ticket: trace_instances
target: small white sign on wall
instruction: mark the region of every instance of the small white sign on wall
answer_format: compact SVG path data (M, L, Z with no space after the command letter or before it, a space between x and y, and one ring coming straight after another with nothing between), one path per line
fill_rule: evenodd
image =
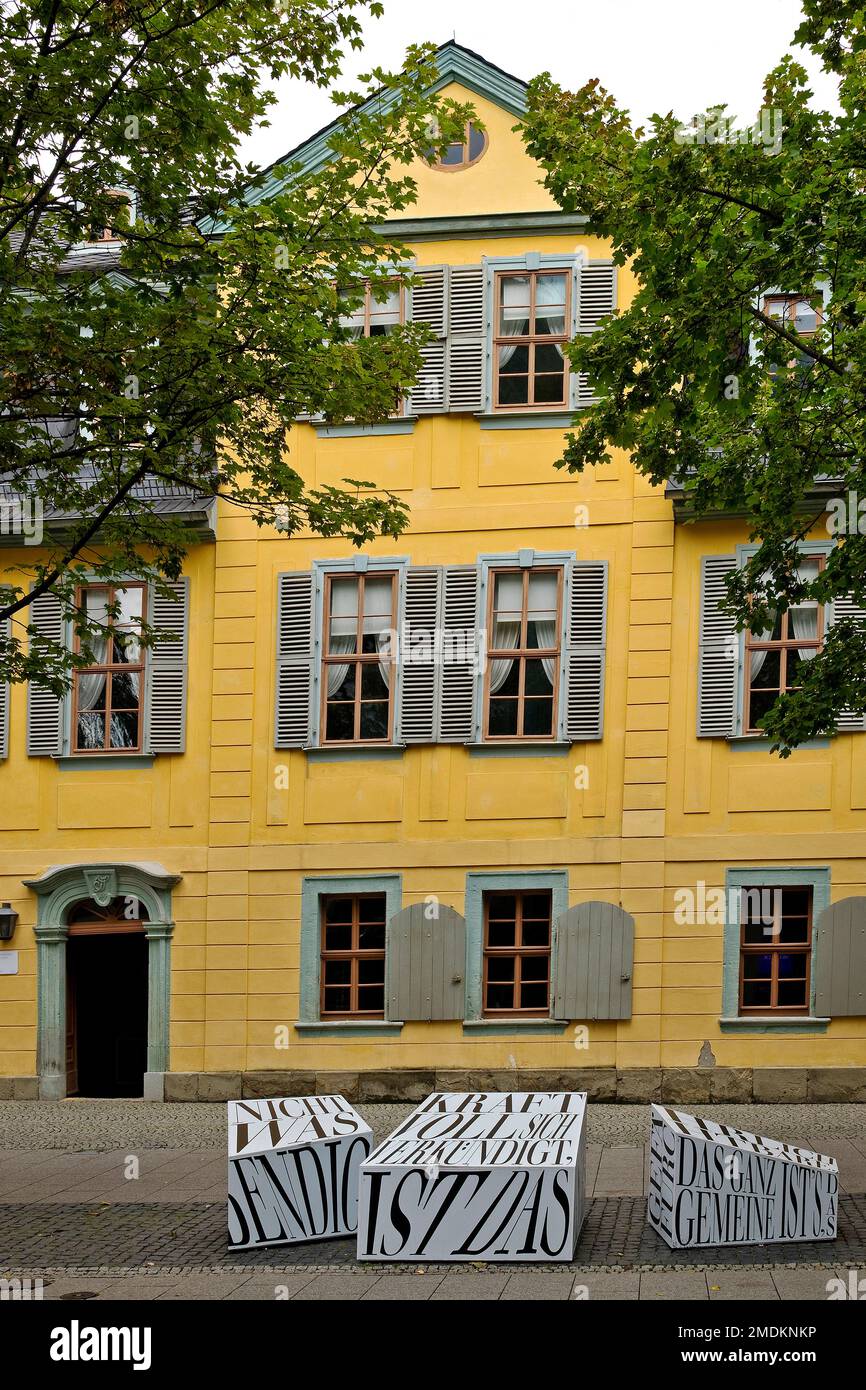
M836 1160L813 1151L653 1104L651 1127L648 1221L671 1248L681 1248L827 1240L836 1238L839 1179Z
M16 950L0 951L0 975L17 975L19 972L19 952Z

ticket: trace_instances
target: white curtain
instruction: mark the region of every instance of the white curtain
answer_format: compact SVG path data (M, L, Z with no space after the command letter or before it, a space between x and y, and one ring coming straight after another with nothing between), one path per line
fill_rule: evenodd
M790 609L791 621L795 638L804 641L816 641L818 634L818 605L814 601ZM798 571L798 578L804 582L812 582L818 573L818 561L810 561L803 564ZM817 647L800 648L799 655L801 660L811 660L817 653Z
M335 656L354 653L357 647L358 580L352 579L335 579L331 586L328 656ZM327 695L330 699L340 690L348 674L350 663L327 663Z
M518 648L520 640L523 599L523 578L521 573L506 573L495 576L493 626L488 649L495 651L506 651ZM490 671L490 691L493 695L504 686L511 672L514 662L506 658L492 660Z
M553 276L539 276L536 282L536 318L543 317L543 310L549 306L556 306L560 312L550 316L554 318L562 318L563 322L561 332L565 332L564 316L565 312L565 290L564 283L561 277ZM564 360L564 346L560 343L553 344L562 360Z
M499 335L503 337L524 337L528 335L530 327L528 306L530 295L530 286L527 277L505 277L500 284L502 293L500 314ZM506 366L511 360L517 348L516 343L513 347L499 347L499 363L500 369Z

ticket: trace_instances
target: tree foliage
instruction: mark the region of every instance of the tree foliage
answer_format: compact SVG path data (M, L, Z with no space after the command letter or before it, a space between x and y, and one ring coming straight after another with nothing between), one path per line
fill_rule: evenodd
M24 498L42 514L73 517L64 531L0 589L0 632L12 620L0 646L0 679L39 677L62 691L98 635L76 606L76 586L84 575L108 581L125 578L170 579L178 574L191 537L177 519L153 508L146 495L148 482L231 499L259 524L349 538L359 546L377 534L397 535L407 522L403 502L367 483L315 488L304 484L287 449L287 429L303 413L368 423L387 417L417 374L424 332L413 326L354 345L340 322L366 280L382 288L384 261L405 266L405 250L372 230L411 204L417 192L408 165L431 145L431 120L443 146L464 123L468 109L428 95L435 73L431 46L413 47L399 73L373 69L357 91L334 94L348 114L330 133L330 158L310 170L290 161L261 173L240 160L238 143L266 118L274 94L262 83L292 76L323 87L335 83L345 49L360 47L361 17L382 12L375 0L35 0L0 3L0 473L8 494ZM80 655L41 639L28 619L31 598L50 588L82 638Z
M629 450L638 470L657 484L678 479L694 516L745 515L758 552L730 581L729 602L740 629L767 630L775 613L810 598L825 602L848 593L866 607L866 539L855 522L838 535L824 516L825 502L816 499L816 480L838 500L832 515L855 517L866 494L866 162L866 42L862 7L833 0L807 0L797 42L812 47L838 79L839 111L817 109L803 67L788 53L765 79L763 106L753 129L737 130L717 100L687 124L672 113L654 115L645 129L634 129L628 114L596 80L568 93L543 74L531 84L525 135L529 151L544 167L546 185L563 208L587 213L591 230L613 242L616 263L632 265L638 282L636 298L592 340L575 343L569 351L576 369L589 371L601 387L602 401L577 422L561 465L575 472L608 459L611 447ZM841 710L866 708L866 635L849 620L833 625L821 653L807 663L801 689L779 699L762 726L784 757L802 740L832 729ZM822 325L812 338L765 312L764 295L772 289L826 302ZM818 526L834 545L824 571L813 580L798 572L798 542Z

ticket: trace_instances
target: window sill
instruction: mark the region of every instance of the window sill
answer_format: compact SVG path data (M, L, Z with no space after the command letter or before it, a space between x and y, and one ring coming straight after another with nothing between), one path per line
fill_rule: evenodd
M574 412L567 409L547 412L536 410L507 412L485 412L476 416L482 430L548 428L562 431L572 428L574 421Z
M484 1033L494 1036L504 1036L528 1033L535 1033L540 1035L559 1036L565 1033L569 1026L568 1022L547 1018L528 1018L492 1019L484 1018L476 1020L465 1020L462 1025L464 1037Z
M349 1019L345 1020L306 1022L298 1021L293 1025L296 1032L302 1036L306 1034L319 1037L363 1036L378 1037L399 1036L404 1025L400 1022Z
M571 743L531 742L508 744L489 743L470 743L465 745L468 749L471 757L498 757L515 758L538 757L561 757L571 750Z
M133 769L153 767L155 757L151 754L106 754L102 755L61 755L54 760L61 770L103 770L110 768Z
M831 1020L827 1018L807 1016L789 1016L783 1017L771 1016L733 1017L721 1017L719 1021L721 1032L732 1032L761 1034L783 1032L791 1034L822 1033L826 1031Z
M382 745L366 746L360 745L308 747L303 750L311 761L326 763L353 761L396 761L403 757L407 745Z
M730 747L735 750L756 747L769 749L772 741L766 736L760 733L738 734L728 737L727 741ZM807 749L827 748L831 746L831 740L829 736L805 741L797 747Z
M349 424L335 425L315 424L318 438L327 439L405 435L413 433L417 416L407 416L373 425L361 425Z

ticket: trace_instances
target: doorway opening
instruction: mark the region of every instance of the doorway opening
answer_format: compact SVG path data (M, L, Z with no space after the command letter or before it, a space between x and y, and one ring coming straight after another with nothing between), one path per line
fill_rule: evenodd
M143 925L141 906L134 902L131 917L129 900L120 899L103 908L90 901L76 904L68 916L67 965L67 1094L88 1097L142 1097L147 1058L148 1014L148 944Z

